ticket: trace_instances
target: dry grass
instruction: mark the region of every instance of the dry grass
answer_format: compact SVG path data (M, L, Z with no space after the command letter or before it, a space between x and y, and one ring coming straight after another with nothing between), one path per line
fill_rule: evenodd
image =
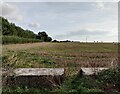
M41 64L41 59L45 59L49 60L54 61L56 65L52 65L49 67L62 67L66 68L69 72L70 74L75 72L79 70L81 66L82 67L110 67L113 59L116 60L112 63L115 64L117 63L117 53L118 53L117 49L117 45L108 43L95 43L97 44L91 43L47 43L43 42L41 43L35 43L21 44L3 45L3 56L9 54L9 64L11 61L11 63L15 62L15 64L12 64L12 66L23 67L27 66L28 67L46 67L48 66L42 63ZM20 54L19 56L19 52L21 52L23 51L28 54ZM34 60L33 57L36 58L40 58L40 60ZM14 57L11 56L15 54L18 54ZM8 53L12 51L12 53ZM11 59L12 58L14 59ZM19 63L19 66L18 65Z

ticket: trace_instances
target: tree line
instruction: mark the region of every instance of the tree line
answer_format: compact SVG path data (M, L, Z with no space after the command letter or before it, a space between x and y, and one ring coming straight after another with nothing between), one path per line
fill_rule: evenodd
M13 23L11 23L6 19L2 17L0 17L0 18L2 22L1 27L2 25L2 35L5 36L15 36L23 38L25 38L38 39L43 41L48 42L52 41L52 38L49 36L48 35L45 31L40 32L37 34L36 34L32 31L28 30L24 30L24 29L18 26L17 26Z

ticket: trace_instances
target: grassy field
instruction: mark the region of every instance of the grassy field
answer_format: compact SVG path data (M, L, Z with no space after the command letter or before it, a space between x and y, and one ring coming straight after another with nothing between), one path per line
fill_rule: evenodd
M3 45L3 67L11 67L15 68L22 67L60 67L65 68L68 72L69 70L68 76L69 74L73 74L76 72L81 68L79 67L110 67L111 65L111 63L113 60L115 65L117 61L117 45L116 45L112 43L50 43L42 42L40 43L33 43L21 44L17 44Z
M65 72L66 78L63 84L58 87L58 88L51 90L45 88L39 89L41 88L36 88L20 87L20 86L13 88L3 88L3 94L11 94L15 93L20 94L30 94L32 91L32 94L49 94L50 92L56 94L62 94L66 92L66 94L76 92L75 94L81 93L82 94L109 94L103 92L113 92L120 91L119 87L120 85L120 69L112 69L101 72L100 74L95 77L87 76L79 77L77 74L80 69L80 67L111 67L111 62L113 62L113 65L116 65L118 60L118 47L116 44L110 43L75 43L71 42L65 43L39 42L41 43L35 43L19 44L15 44L3 45L2 52L3 52L2 57L2 62L3 60L2 66L5 68L25 68L29 67L34 68L42 68L44 67L49 68L47 67L52 68L56 67L65 68ZM120 93L115 93L118 94Z

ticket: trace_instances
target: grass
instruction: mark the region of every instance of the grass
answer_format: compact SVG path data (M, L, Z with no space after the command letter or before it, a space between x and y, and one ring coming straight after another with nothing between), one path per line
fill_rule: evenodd
M94 94L99 93L110 92L108 93L113 92L120 92L120 69L118 68L113 68L115 69L110 69L102 71L102 72L97 75L93 76L84 76L84 74L81 78L79 75L75 75L71 76L67 79L65 81L60 88L59 88L54 91L67 92L65 91L70 92L77 92L85 94L84 93L84 92L88 92L88 94L90 93Z
M46 89L42 88L33 88L23 87L19 87L19 86L15 88L9 88L3 89L2 94L49 94L50 91Z
M20 94L26 94L30 93L35 94L44 94L42 93L47 94L109 94L107 93L112 94L119 94L120 88L120 69L118 68L114 69L111 69L102 71L102 72L97 75L93 76L84 76L84 74L81 78L79 75L73 75L69 77L64 81L62 85L57 88L51 90L46 88L29 88L26 86L21 87L19 86L12 88L4 88L3 90L3 94L11 94L15 93Z
M99 78L96 79L89 77L78 78L76 74L77 74L80 69L80 67L110 67L111 64L110 64L113 59L114 59L114 64L118 63L117 62L118 52L118 48L117 50L118 45L111 43L49 43L42 42L38 43L34 43L20 44L15 44L3 45L3 53L2 57L3 61L2 67L9 68L9 67L16 68L24 68L29 67L34 68L38 67L39 68L47 67L52 68L56 67L65 68L66 72L65 71L67 78L65 81L59 88L51 91L49 92L67 92L65 93L80 92L86 94L104 94L103 92L104 90L100 88L103 86L103 83L106 83L106 78L110 80L111 79L115 77L117 78L117 77L113 75L116 74L116 71L112 71L106 72L99 74L100 78L98 79ZM10 90L5 89L3 92L5 93L3 94L9 94L4 92L8 91L13 92L13 90L15 94L16 90L18 94L22 94L23 93L18 93L19 91L25 93L23 94L27 94L24 89L25 89L29 90L26 92L30 92L31 90L39 92L39 94L45 93L46 91L42 89L42 90L38 88L31 89L27 88L22 88L18 86L14 89ZM115 84L119 84L116 82L115 82ZM118 78L116 81L118 81L119 82ZM84 92L88 92L89 93L84 93ZM102 80L103 81L105 82L102 83Z
M55 67L55 62L47 58L44 58L37 55L33 53L29 53L26 51L19 51L17 52L11 51L10 50L7 56L3 56L3 67L7 67L20 68L25 68L36 67L34 68L39 67Z
M113 59L116 59L114 63L117 63L117 45L115 45L111 43L48 43L42 42L40 43L35 43L21 44L17 44L3 45L3 65L4 67L9 65L10 66L15 68L22 67L22 68L27 67L60 67L65 68L69 71L68 75L73 74L78 71L79 71L80 67L110 67L110 64Z
M14 36L2 36L2 44L10 44L23 43L28 43L41 42L41 40L35 39L25 38Z

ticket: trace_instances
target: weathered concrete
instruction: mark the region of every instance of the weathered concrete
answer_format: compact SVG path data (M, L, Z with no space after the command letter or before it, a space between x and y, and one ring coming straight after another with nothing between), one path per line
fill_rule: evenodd
M83 68L85 67L81 68L83 72L84 75L90 75L97 74L103 70L106 70L110 68Z
M16 76L34 76L47 75L55 76L56 75L63 75L64 73L64 68L20 68L16 69L12 72L14 72Z
M44 87L49 88L51 89L60 85L61 85L64 80L65 76L64 73L64 69L62 68L20 68L13 70L13 75L9 75L5 81L5 83L6 81L5 86L13 86L13 87L17 85L32 87Z

